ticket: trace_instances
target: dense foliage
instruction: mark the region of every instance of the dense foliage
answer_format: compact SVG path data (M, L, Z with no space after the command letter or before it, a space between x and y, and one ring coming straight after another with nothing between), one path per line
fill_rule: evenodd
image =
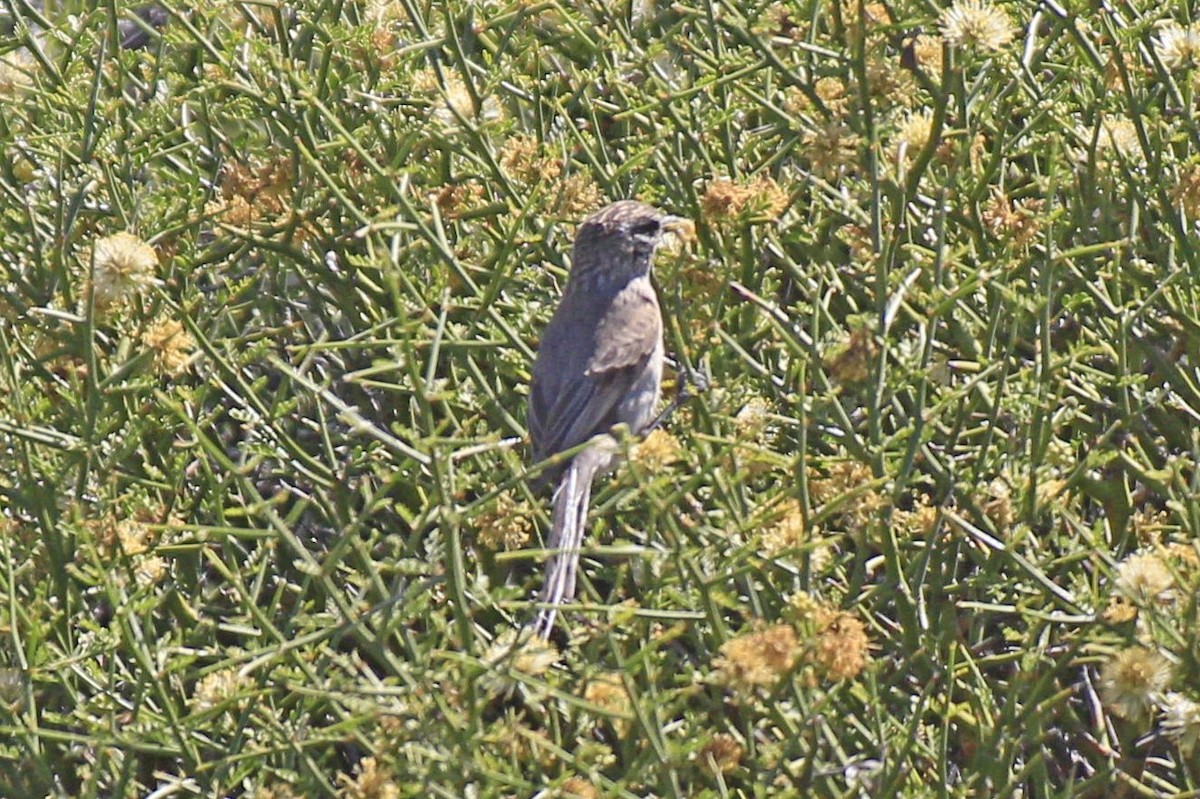
M1197 617L1200 366L1200 130L1194 120L1200 45L1189 4L782 0L305 0L299 3L203 2L146 9L68 0L40 7L16 0L0 9L0 796L496 797L521 796L1167 796L1200 790ZM649 440L628 440L627 465L597 485L579 598L550 646L516 633L533 616L549 502L529 487L523 410L532 355L567 272L574 224L604 203L629 196L696 220L695 236L661 252L655 277L667 318L668 393L687 383L696 394Z

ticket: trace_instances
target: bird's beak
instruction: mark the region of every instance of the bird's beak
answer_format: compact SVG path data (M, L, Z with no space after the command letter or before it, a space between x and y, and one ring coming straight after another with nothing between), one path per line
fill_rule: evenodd
M682 217L668 215L663 217L660 223L661 229L665 232L674 235L678 239L680 243L685 243L689 242L695 238L695 224L692 220Z

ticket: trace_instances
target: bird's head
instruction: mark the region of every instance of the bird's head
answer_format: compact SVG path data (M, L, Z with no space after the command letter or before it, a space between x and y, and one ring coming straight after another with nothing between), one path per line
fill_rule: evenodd
M574 275L600 270L610 274L618 273L634 277L649 273L654 251L668 233L688 235L692 228L691 220L667 214L653 207L637 201L623 200L611 204L591 215L581 223L575 240L572 271Z

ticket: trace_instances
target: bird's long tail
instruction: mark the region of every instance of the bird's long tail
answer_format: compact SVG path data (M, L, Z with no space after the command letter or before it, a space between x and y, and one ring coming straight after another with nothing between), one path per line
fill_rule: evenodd
M563 474L553 496L552 530L548 543L551 554L547 562L545 583L539 600L542 606L533 625L535 633L544 640L552 630L560 605L574 598L581 545L585 531L592 482L597 472L606 467L611 460L611 454L602 448L594 447L577 455Z

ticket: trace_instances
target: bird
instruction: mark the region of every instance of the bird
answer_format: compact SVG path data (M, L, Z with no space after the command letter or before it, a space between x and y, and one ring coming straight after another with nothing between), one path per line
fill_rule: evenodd
M574 598L581 541L584 535L593 479L613 466L619 445L611 432L616 425L625 425L632 434L641 434L652 424L659 401L664 358L663 323L657 295L650 278L654 253L666 234L687 232L691 222L632 199L614 202L584 219L576 232L569 275L559 304L543 332L532 371L528 405L528 428L535 464L588 443L566 462L547 465L540 474L540 483L555 483L545 580L533 629L540 638L549 638L560 605Z

